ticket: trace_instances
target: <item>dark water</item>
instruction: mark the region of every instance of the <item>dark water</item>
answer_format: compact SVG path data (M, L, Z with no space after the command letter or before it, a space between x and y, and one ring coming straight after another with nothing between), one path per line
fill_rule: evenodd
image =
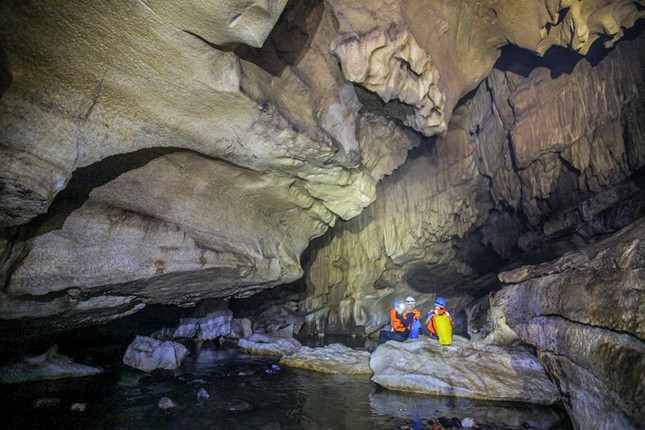
M430 429L434 420L440 417L472 417L479 423L499 429L570 429L570 422L559 408L481 402L390 392L372 383L369 376L326 375L297 369L284 368L278 373L266 373L276 359L248 355L235 348L204 347L186 359L179 375L167 381L155 380L144 373L130 368L115 361L104 375L65 380L6 385L0 386L0 428L5 429L227 429ZM172 412L161 411L157 406L159 399L168 396L180 406ZM252 406L249 410L240 412L230 411L229 407L241 400ZM34 408L33 402L44 398L57 399L59 404ZM72 412L69 407L76 402L88 404L85 412ZM197 391L203 387L211 397L207 400L198 402Z

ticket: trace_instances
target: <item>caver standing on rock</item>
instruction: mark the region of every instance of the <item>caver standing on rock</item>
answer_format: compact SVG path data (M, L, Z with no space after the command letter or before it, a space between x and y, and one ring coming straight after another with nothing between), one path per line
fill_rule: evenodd
M437 297L434 303L435 307L432 311L428 313L428 317L426 321L425 329L423 333L429 336L435 335L438 337L440 345L450 345L452 342L452 327L454 323L449 312L445 308L447 303L444 297Z
M420 320L420 312L414 308L416 302L413 297L407 297L404 304L395 301L393 309L390 312L391 331L381 331L379 334L378 344L382 344L389 340L393 340L402 342L409 338L413 322Z

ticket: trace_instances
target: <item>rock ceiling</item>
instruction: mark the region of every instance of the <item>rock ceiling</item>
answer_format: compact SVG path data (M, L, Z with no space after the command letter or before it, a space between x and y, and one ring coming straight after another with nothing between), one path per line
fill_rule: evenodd
M616 44L644 13L644 1L556 0L506 2L453 0L324 1L102 1L12 1L0 3L0 262L0 319L45 319L63 326L114 319L156 302L190 306L203 298L242 297L304 277L300 258L313 239L333 229L309 251L305 279L309 293L301 306L313 325L357 323L377 327L377 312L392 294L415 290L471 298L478 292L449 288L510 263L521 251L544 250L540 245L566 232L578 231L577 240L628 223L644 211L632 204L641 191L631 178L645 163L643 36L637 33ZM503 63L502 49L516 49L522 59ZM616 207L624 208L620 214L606 213ZM564 249L576 243L554 242Z

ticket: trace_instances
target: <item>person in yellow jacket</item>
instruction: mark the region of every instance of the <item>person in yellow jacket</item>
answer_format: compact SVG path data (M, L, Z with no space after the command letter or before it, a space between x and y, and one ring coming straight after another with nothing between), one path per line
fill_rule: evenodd
M426 321L426 332L429 336L436 335L441 345L450 345L452 342L452 327L454 323L450 314L446 309L445 310L447 303L444 297L438 297L435 301L435 307L432 311L428 313L428 317Z

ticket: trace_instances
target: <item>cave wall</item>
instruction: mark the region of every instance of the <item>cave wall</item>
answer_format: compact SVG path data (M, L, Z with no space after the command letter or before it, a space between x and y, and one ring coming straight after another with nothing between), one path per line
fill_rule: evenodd
M340 217L352 218L374 199L376 181L404 162L407 150L419 144L419 137L382 116L361 112L352 86L344 81L329 47L335 23L321 2L300 2L290 5L264 49L245 48L240 42L258 47L277 21L285 2L262 6L262 2L222 3L208 9L213 21L235 16L244 31L212 35L201 20L192 20L209 2L198 2L180 11L177 6L138 3L89 5L80 3L3 3L3 52L7 53L11 81L0 101L3 140L0 207L3 239L1 319L54 317L58 326L100 322L134 312L150 303L167 303L191 306L205 297L241 297L301 278L300 255L312 238L320 235ZM190 21L193 25L181 30L176 26Z
M642 237L643 167L645 161L643 28L645 2L629 0L470 1L466 0L279 0L102 1L0 1L0 331L4 339L109 321L158 303L190 307L207 298L242 298L304 278L305 289L294 308L304 316L308 331L325 332L381 329L392 300L414 294L419 309L428 310L437 293L446 297L463 332L462 308L500 286L497 271L556 259L634 224ZM508 278L505 300L510 324L524 341L534 344L566 398L575 421L582 429L608 405L618 411L607 418L613 427L642 423L637 401L644 391L634 375L642 374L642 261L639 242L616 259L598 249L575 275L563 269L564 281L530 268L535 280ZM599 324L593 304L579 299L590 290L595 298L627 272L626 294L614 294L616 312ZM597 351L608 352L613 363L603 363Z
M580 61L574 70L557 77L539 67L527 76L508 70L490 71L507 43L543 55L553 44L587 55L596 39L610 49L644 13L640 2L621 0L514 2L423 1L353 2L344 0L275 2L250 1L130 2L44 1L28 3L15 0L0 4L0 246L0 320L55 317L56 325L101 322L134 312L151 302L193 306L199 299L242 297L301 278L300 257L311 241L342 220L352 220L324 239L339 251L312 250L307 278L310 290L302 305L312 327L361 325L375 329L388 294L443 292L454 300L468 301L490 288L488 279L458 294L450 286L483 274L509 259L519 249L530 249L550 232L573 228L578 215L591 226L595 212L565 202L573 191L577 202L614 185L642 166L642 64L632 52L639 49L638 40L622 43L597 65ZM566 207L573 211L543 229L544 220ZM355 242L353 251L335 243L341 236ZM586 92L593 90L604 96L591 100ZM597 210L617 199L599 201ZM627 185L618 198L634 191ZM378 182L399 168L385 183Z
M645 217L637 221L609 238L566 255L552 262L525 267L498 275L505 286L491 301L506 314L506 323L517 333L521 340L537 348L541 360L558 386L563 399L577 428L640 428L643 421L642 399L645 391L643 376L645 369L645 299L644 295L645 263L643 244L645 229Z
M313 248L311 262L305 273L308 289L301 305L312 331L344 331L356 323L371 333L386 323L387 311L393 299L417 294L417 304L429 309L436 294L446 296L454 309L485 294L496 282L485 285L480 281L469 288L469 282L508 264L519 264L523 258L547 261L592 240L599 234L615 231L643 215L642 207L631 203L643 200L642 186L627 178L644 167L643 109L643 59L644 39L641 35L591 59L569 57L570 69L561 72L558 60L567 53L559 52L536 67L519 64L494 70L471 97L455 110L446 134L412 152L407 162L378 185L376 202L354 219L340 223ZM602 213L613 207L623 209L611 216Z

